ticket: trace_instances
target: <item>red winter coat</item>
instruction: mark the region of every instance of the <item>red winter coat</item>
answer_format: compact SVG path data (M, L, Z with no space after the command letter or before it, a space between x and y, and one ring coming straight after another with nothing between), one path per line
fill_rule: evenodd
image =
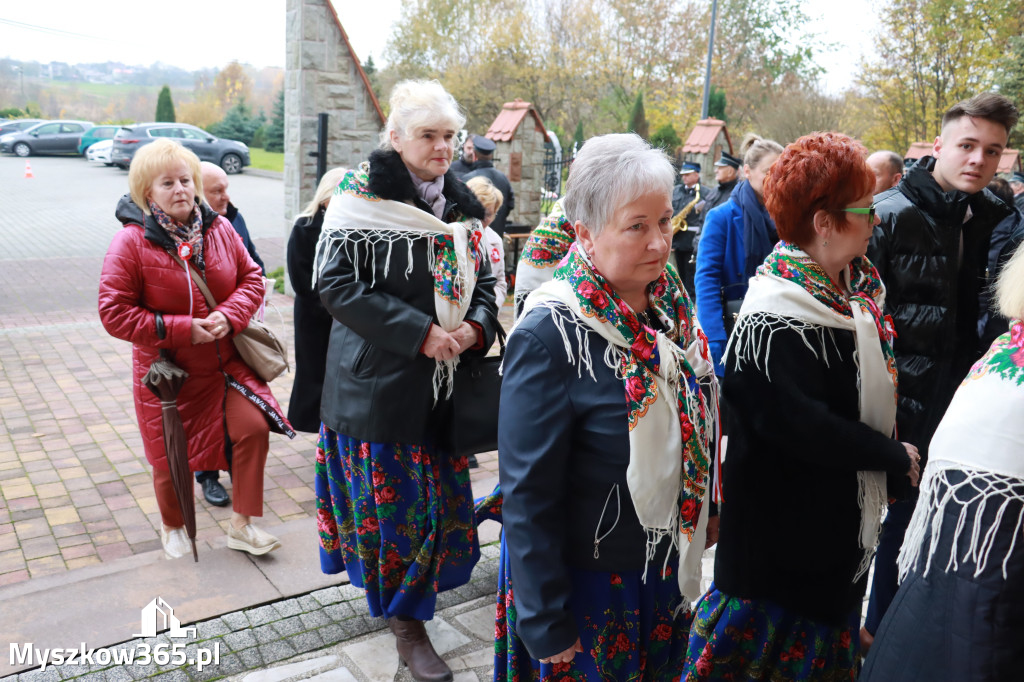
M294 435L271 391L238 356L230 337L194 346L191 342L191 318L206 318L212 312L200 290L167 250L174 247L168 235L151 216L145 216L126 194L119 203L115 213L124 226L115 236L104 259L99 288L99 315L105 329L114 337L133 343L133 395L147 459L155 468L167 470L160 401L141 381L162 348L169 349L169 358L189 374L176 401L188 440L189 465L192 471L227 469L224 408L227 387L225 373L263 400L271 430ZM203 250L206 283L218 304L215 309L225 315L235 333L245 328L262 299L264 291L259 268L248 255L241 240L228 221L202 206L204 228ZM162 313L167 335L161 341L157 333L155 312Z

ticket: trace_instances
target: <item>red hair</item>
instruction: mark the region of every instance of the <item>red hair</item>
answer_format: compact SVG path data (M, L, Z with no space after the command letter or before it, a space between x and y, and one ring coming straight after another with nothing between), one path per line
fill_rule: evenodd
M814 238L813 216L819 210L828 211L835 229L841 232L848 228L847 215L840 211L872 190L875 183L875 176L866 164L866 148L859 142L844 134L835 132L817 132L801 137L787 146L772 166L764 182L765 205L777 228L779 238L803 247Z

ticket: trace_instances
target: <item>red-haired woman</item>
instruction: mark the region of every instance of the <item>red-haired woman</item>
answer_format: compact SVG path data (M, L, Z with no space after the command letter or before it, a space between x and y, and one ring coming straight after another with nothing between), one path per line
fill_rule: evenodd
M872 207L874 179L865 162L863 145L840 133L817 133L800 138L785 149L765 179L766 205L782 239L752 278L725 359L724 399L728 405L730 443L723 473L724 496L713 585L697 604L683 680L753 679L806 680L854 679L856 673L860 606L887 496L906 493L919 477L917 448L894 440L896 378L890 322L881 314L885 288L865 254L876 221Z

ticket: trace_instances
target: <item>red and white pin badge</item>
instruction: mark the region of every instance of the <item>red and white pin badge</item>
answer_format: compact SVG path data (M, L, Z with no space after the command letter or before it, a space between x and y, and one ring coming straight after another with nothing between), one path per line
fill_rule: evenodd
M192 247L190 243L184 242L179 245L177 251L179 257L183 260L189 259L192 253Z

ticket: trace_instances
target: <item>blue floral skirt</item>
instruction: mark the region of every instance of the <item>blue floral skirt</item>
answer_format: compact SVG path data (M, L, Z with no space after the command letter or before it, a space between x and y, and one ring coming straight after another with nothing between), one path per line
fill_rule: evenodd
M399 615L427 621L433 617L437 593L467 584L479 555L467 458L454 457L425 445L365 442L342 435L321 425L315 468L315 486L322 572L332 574L347 570L351 584L365 590L371 615L385 618Z
M613 573L572 569L569 574L574 590L570 605L575 618L583 651L570 663L551 665L532 659L515 631L516 611L504 534L502 534L496 614L494 681L557 680L636 682L674 682L680 678L687 644L691 614L686 609L674 614L682 600L672 562L663 576L653 569L648 572L646 583L641 580L642 570Z
M697 603L682 682L730 680L767 680L782 682L812 680L816 682L851 681L857 677L860 615L858 611L851 612L847 625L836 627L802 617L769 601L734 598L722 593L712 584L708 592Z

